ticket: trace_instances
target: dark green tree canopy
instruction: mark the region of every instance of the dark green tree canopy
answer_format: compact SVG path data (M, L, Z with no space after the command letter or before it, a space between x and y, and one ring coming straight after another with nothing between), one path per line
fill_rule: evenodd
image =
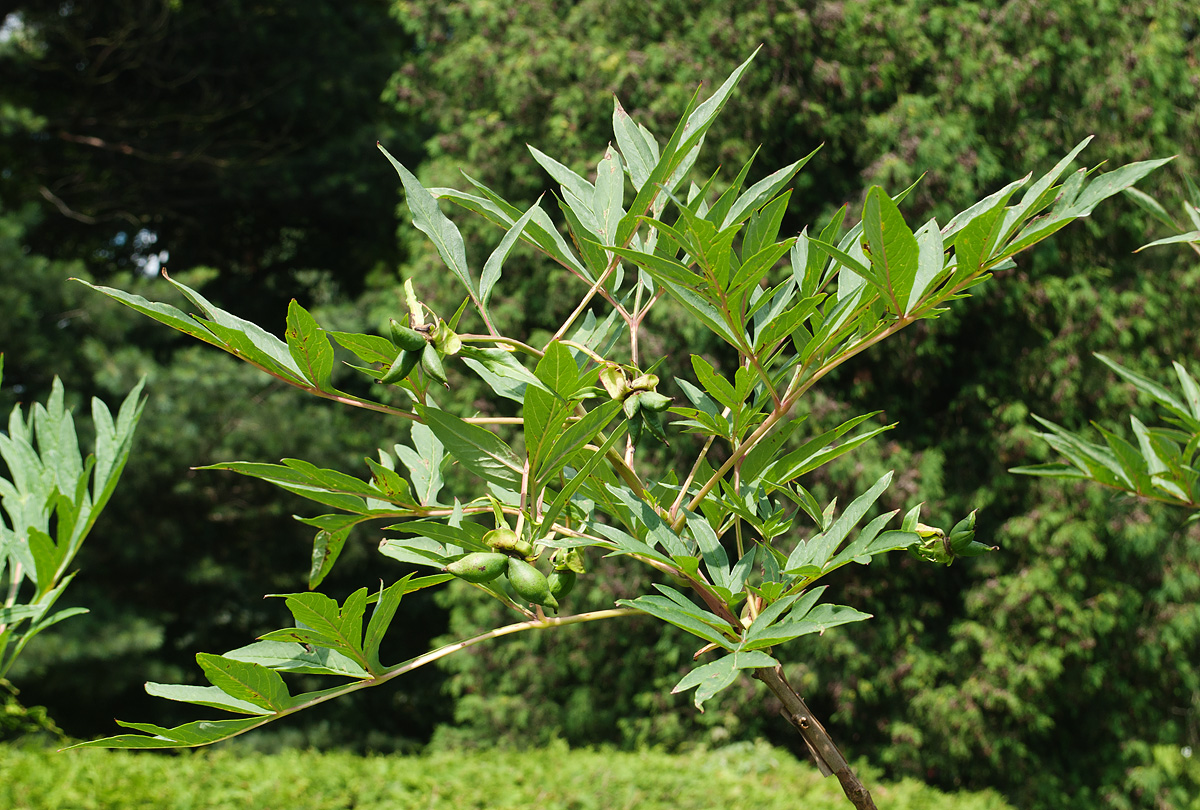
M0 86L4 96L1 200L39 199L49 214L30 236L34 249L56 256L68 251L126 264L131 254L169 251L171 264L181 269L204 264L253 276L260 286L264 275L314 268L334 271L352 290L379 261L394 261L393 220L377 202L387 197L395 183L377 164L374 142L397 131L397 118L378 103L385 78L402 64L410 42L380 0L333 4L317 2L179 2L175 0L118 0L104 3L18 2L6 18L7 39L0 48Z

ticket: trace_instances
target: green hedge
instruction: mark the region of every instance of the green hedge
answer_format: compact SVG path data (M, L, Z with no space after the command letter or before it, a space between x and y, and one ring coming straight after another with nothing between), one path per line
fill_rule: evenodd
M99 751L62 753L0 745L0 807L16 810L100 810L138 808L158 810L243 810L324 810L420 807L431 810L557 808L568 810L631 808L642 810L736 807L772 809L841 810L846 804L835 779L822 779L814 768L764 744L745 744L681 755L569 749L561 744L524 752L509 750L440 751L417 757L377 756L291 751L273 755L249 754L235 747L175 756ZM882 785L872 778L874 799L889 810L1006 810L1010 807L995 792L944 794L910 779Z

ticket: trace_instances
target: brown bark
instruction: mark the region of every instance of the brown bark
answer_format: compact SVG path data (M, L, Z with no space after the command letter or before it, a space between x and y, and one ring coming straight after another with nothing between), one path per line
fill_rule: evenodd
M824 727L813 715L803 700L787 681L780 666L754 670L754 676L763 682L782 702L784 715L801 734L822 775L826 776L833 775L837 777L846 796L858 810L878 810L868 790L853 772Z

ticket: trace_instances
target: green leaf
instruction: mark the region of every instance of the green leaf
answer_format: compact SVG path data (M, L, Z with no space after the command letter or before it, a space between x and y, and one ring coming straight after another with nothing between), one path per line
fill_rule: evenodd
M184 312L166 303L151 302L142 296L128 293L117 289L92 284L80 279L73 279L169 327L214 346L225 348L224 341Z
M879 434L895 427L895 423L870 429L851 438L841 444L833 445L834 442L866 420L878 415L878 411L853 417L836 428L815 437L773 464L762 475L781 486L825 464L841 455L854 449Z
M1156 240L1141 246L1134 251L1136 253L1148 248L1169 244L1184 243L1196 243L1200 242L1200 230L1180 234Z
M917 239L907 225L897 206L880 186L874 186L868 191L863 214L864 235L870 248L870 257L875 277L880 281L885 299L891 303L891 312L902 315L907 312L911 293L917 275L919 251Z
M333 331L326 331L326 335L367 363L379 363L390 366L399 352L393 343L383 336Z
M625 213L622 206L624 187L624 174L618 154L609 146L597 167L597 176L592 207L597 221L597 233L602 243L608 246L614 245L618 226Z
M753 212L750 217L743 238L740 254L744 260L773 244L777 243L779 232L791 195L791 190L788 190ZM789 250L794 246L796 238L787 239L787 245Z
M646 539L652 546L658 545L670 556L687 556L689 551L680 538L662 518L650 503L638 497L626 487L609 485L608 489L624 505L633 521L646 530Z
M486 261L481 275L480 288L480 300L485 309L488 305L495 285L500 278L503 264L516 242L522 235L531 219L540 209L540 198L509 228L499 244Z
M653 167L657 161L656 146L648 132L638 126L626 112L618 100L614 95L613 129L617 144L629 173L630 178L635 190L640 190L645 184Z
M457 227L441 211L434 196L421 184L413 174L394 158L380 144L379 148L391 163L401 178L415 226L429 237L446 265L459 279L473 298L478 301L480 297L478 288L468 269L463 239Z
M637 226L638 218L649 211L664 190L670 192L681 178L684 169L694 162L699 145L715 117L720 111L751 61L757 53L759 49L735 70L706 102L694 106L695 98L666 145L645 183L639 191L627 214L620 222L614 243L619 246L627 243Z
M415 448L398 444L393 447L397 456L409 471L414 491L421 505L426 506L436 505L438 496L443 484L441 466L444 455L444 447L435 434L429 427L421 423L413 423L410 435Z
M1189 425L1190 430L1200 430L1200 422L1194 418L1187 404L1180 400L1170 391L1154 380L1124 367L1103 355L1097 353L1093 355L1118 375L1133 385L1140 391L1153 399Z
M275 670L307 674L328 675L361 679L371 678L371 674L358 662L335 650L325 647L314 647L306 649L302 644L289 641L258 641L224 654L223 658L257 664Z
M489 550L483 541L488 531L487 527L473 521L457 521L452 516L450 522L432 519L411 521L387 528L402 530L406 532L419 534L445 543L449 546L455 546L470 550ZM414 580L415 584L425 580Z
M595 440L620 411L623 404L616 401L609 401L601 404L591 410L583 417L571 423L566 430L553 436L544 460L539 465L538 477L543 480L557 474L565 464L569 464L577 452L585 445Z
M991 213L998 209L1002 209L1017 189L1029 181L1032 175L1030 174L1022 178L1012 182L952 217L943 229L942 234L947 246L953 244L955 235L980 216Z
M1036 415L1032 415L1033 419L1051 432L1037 434L1053 448L1081 470L1101 483L1119 488L1127 485L1120 463L1108 448L1085 440L1072 434L1059 426Z
M680 680L672 690L673 694L696 688L694 703L703 712L703 704L724 689L733 684L741 670L771 667L778 665L777 661L766 653L755 651L739 651L692 670Z
M1173 361L1172 365L1179 380L1192 416L1200 421L1200 386L1179 362Z
M560 434L570 412L570 408L555 396L540 389L530 389L526 391L523 415L523 432L531 477L536 478L541 476L541 463L555 437Z
M685 150L699 141L723 107L745 71L761 49L761 44L725 81L710 97L700 104L688 115L684 130L686 137L681 146L681 150Z
M39 616L45 611L45 605L12 605L14 606L0 607L0 624L6 625L10 625L28 618Z
M789 239L782 242L770 244L759 251L749 256L735 272L731 275L728 286L728 294L732 297L741 296L747 286L753 285L752 289L757 290L759 284L774 266L791 248L794 243L794 239Z
M780 169L751 186L732 206L727 214L722 220L721 228L723 229L749 218L752 212L757 211L764 202L773 198L807 163L822 147L818 146L812 152L790 165Z
M733 650L734 643L726 636L712 626L729 626L717 616L694 606L686 608L674 600L664 596L644 595L632 600L618 600L618 606L631 607L682 629L724 649Z
M65 750L89 748L130 749L160 749L202 746L240 734L264 723L264 718L252 717L233 720L209 721L197 721L170 729L151 725L117 721L120 726L146 732L138 735L126 734L70 745Z
M934 289L945 268L945 252L942 233L938 228L936 220L932 219L916 232L918 251L918 265L905 314L911 313L921 302L926 293Z
M610 540L615 548L613 555L625 555L636 556L673 566L674 562L671 558L657 551L650 546L633 536L616 527L603 524L594 524L592 528L595 532ZM604 493L609 494L607 488Z
M333 390L330 381L334 358L334 353L328 338L313 318L296 300L292 298L288 311L285 333L288 348L294 360L306 378L322 391L328 392Z
M597 233L599 229L594 216L587 204L568 192L564 192L564 196L559 201L559 206L564 215L569 233L585 264L589 271L589 278L598 277L607 267L610 256L602 247L604 239Z
M1097 177L1085 188L1074 201L1069 210L1069 215L1076 217L1087 217L1100 202L1132 186L1154 170L1173 160L1174 156L1167 158L1131 163Z
M143 377L126 397L119 410L115 424L105 404L97 398L92 398L92 413L95 436L95 454L96 462L93 475L94 480L91 517L92 521L106 505L120 478L132 447L133 436L144 408L146 400L141 395L145 382ZM75 543L80 543L82 538L76 538Z
M311 591L317 588L331 570L342 550L352 528L358 521L351 517L352 522L342 528L334 530L320 529L314 539L308 586Z
M1096 178L1073 199L1064 198L1048 217L1035 219L1017 235L1015 239L997 255L997 259L1007 258L1037 243L1079 218L1088 216L1100 202L1130 187L1151 171L1172 159L1167 159L1130 164Z
M998 206L992 210L972 220L957 236L954 243L957 260L956 278L965 278L978 272L989 261L1003 225L1003 206Z
M688 512L687 517L687 525L700 550L713 584L719 587L730 588L730 570L728 556L715 531L705 518Z
M594 280L585 267L574 254L547 214L539 207L535 207L532 218L522 233L522 239L572 272L590 281ZM481 198L452 189L438 188L429 190L437 197L448 200L480 215L508 231L520 219L520 210L505 201L481 183L464 173L464 177L483 192L486 198Z
M1120 475L1129 491L1141 494L1148 492L1152 486L1151 477L1147 470L1147 460L1143 459L1142 454L1125 440L1101 426L1096 425L1121 469Z
M852 561L857 561L887 552L906 549L919 543L921 539L915 532L895 530L879 533L864 529L855 540L833 558L825 568L830 570ZM876 519L884 522L892 516L894 512Z
M467 422L445 411L418 405L416 410L451 456L477 476L514 492L520 491L523 464L511 448L496 435L482 427Z
M543 514L538 530L539 535L544 536L575 493L587 482L593 471L603 463L607 454L624 435L627 429L626 423L620 423L597 452L593 452L586 462L577 470ZM619 407L620 403L611 403Z
M851 253L838 247L815 238L809 237L808 241L810 246L824 252L831 258L851 271L862 282L870 283L874 287L881 292L885 291L882 281L878 278L870 267ZM838 299L847 297L848 292L839 287Z
M369 669L374 675L382 674L384 668L379 659L379 648L396 614L402 597L407 591L413 575L411 574L385 588L381 588L378 598L367 628L363 645Z
M722 376L718 374L710 363L701 356L693 354L690 359L699 383L707 394L719 404L736 412L742 403L733 386Z
M365 459L372 472L374 488L379 490L379 496L383 499L395 504L407 507L416 505L411 489L407 480L395 472L390 456L380 450L380 457L390 462L388 467L370 458Z
M475 371L496 394L520 403L524 402L525 392L528 385L545 388L535 374L516 360L512 351L499 348L490 348L482 349L464 344L460 352L459 356L469 368Z
M1045 464L1029 465L1008 468L1008 472L1013 474L1062 479L1089 479L1089 475L1085 472L1078 469L1074 466L1060 463L1043 463Z
M536 161L546 170L549 175L561 185L564 191L568 191L581 201L591 201L595 193L595 187L576 173L553 158L545 154L531 145L526 145Z
M830 628L871 618L871 615L846 606L826 604L820 604L800 616L796 610L785 619L764 630L753 642L745 645L745 649L761 649L774 646L808 634L821 633Z
M269 714L270 710L261 707L251 702L232 697L217 686L197 686L148 682L145 685L145 690L149 695L175 701L194 704L241 714L260 715Z
M29 550L34 562L34 571L26 573L32 575L34 582L39 586L39 590L45 590L53 583L60 559L60 551L58 546L48 534L30 525L27 529L27 541Z
M270 712L283 711L291 706L291 697L280 675L274 671L258 664L234 660L211 654L200 653L195 657L211 683L233 698L246 701Z
M1051 190L1053 185L1078 155L1090 142L1094 136L1089 135L1078 144L1045 175L1035 182L1023 196L1021 202L1006 212L1004 225L1000 240L1002 242L1010 238L1014 230L1019 227L1024 219L1037 213L1044 204L1044 196Z
M800 542L789 557L785 566L785 573L806 566L816 566L824 568L850 531L863 517L891 482L892 472L888 472L875 482L869 490L856 498L830 526L827 530L805 541Z
M337 480L316 475L304 468L295 460L291 460L297 467L256 462L228 462L195 468L201 470L227 470L268 481L284 489L323 504L354 513L362 513L368 510L362 496L372 496L370 485L349 476ZM337 472L328 470L322 472L331 473Z
M1179 228L1171 216L1161 204L1151 196L1135 188L1129 188L1124 190L1125 195L1131 199L1140 207L1147 211L1162 224L1173 229Z
M543 383L545 390L552 392L564 401L577 399L580 392L587 384L582 378L580 370L573 355L565 345L559 341L552 341L546 348L534 371L535 376Z
M211 333L221 338L227 348L241 358L262 366L293 384L304 384L305 378L285 342L254 324L217 307L198 292L172 279L164 272L162 276L202 311L209 320L205 325Z
M302 593L285 595L285 603L295 618L298 629L309 629L319 640L312 642L340 651L362 664L366 664L362 650L362 621L365 611L367 591L364 587L348 596L341 608L332 598L319 593ZM269 640L285 640L282 638L269 638L289 631L279 631L262 637Z
M826 588L826 586L819 586L807 590L803 594L799 592L789 595L785 595L767 605L752 622L743 635L743 644L751 644L763 637L765 631L778 621L795 606L796 610L802 614L809 610Z

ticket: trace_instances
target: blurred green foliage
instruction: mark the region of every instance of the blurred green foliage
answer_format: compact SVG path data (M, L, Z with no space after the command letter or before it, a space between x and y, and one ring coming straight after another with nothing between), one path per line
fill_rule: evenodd
M357 757L340 752L286 751L274 755L252 754L234 747L172 757L131 755L117 752L79 751L61 755L29 748L0 747L0 804L15 810L47 810L80 805L99 810L144 806L173 810L201 805L212 810L252 807L286 807L303 810L349 807L368 809L421 806L434 810L485 807L491 810L517 810L537 806L591 810L632 806L645 810L684 810L739 806L772 810L802 806L816 810L840 808L846 803L836 784L779 750L749 743L673 756L660 751L626 752L604 749L573 751L561 743L527 750L497 749L468 753L445 749L410 757ZM1010 807L994 791L946 794L907 779L872 788L882 805L897 810L1002 810Z

